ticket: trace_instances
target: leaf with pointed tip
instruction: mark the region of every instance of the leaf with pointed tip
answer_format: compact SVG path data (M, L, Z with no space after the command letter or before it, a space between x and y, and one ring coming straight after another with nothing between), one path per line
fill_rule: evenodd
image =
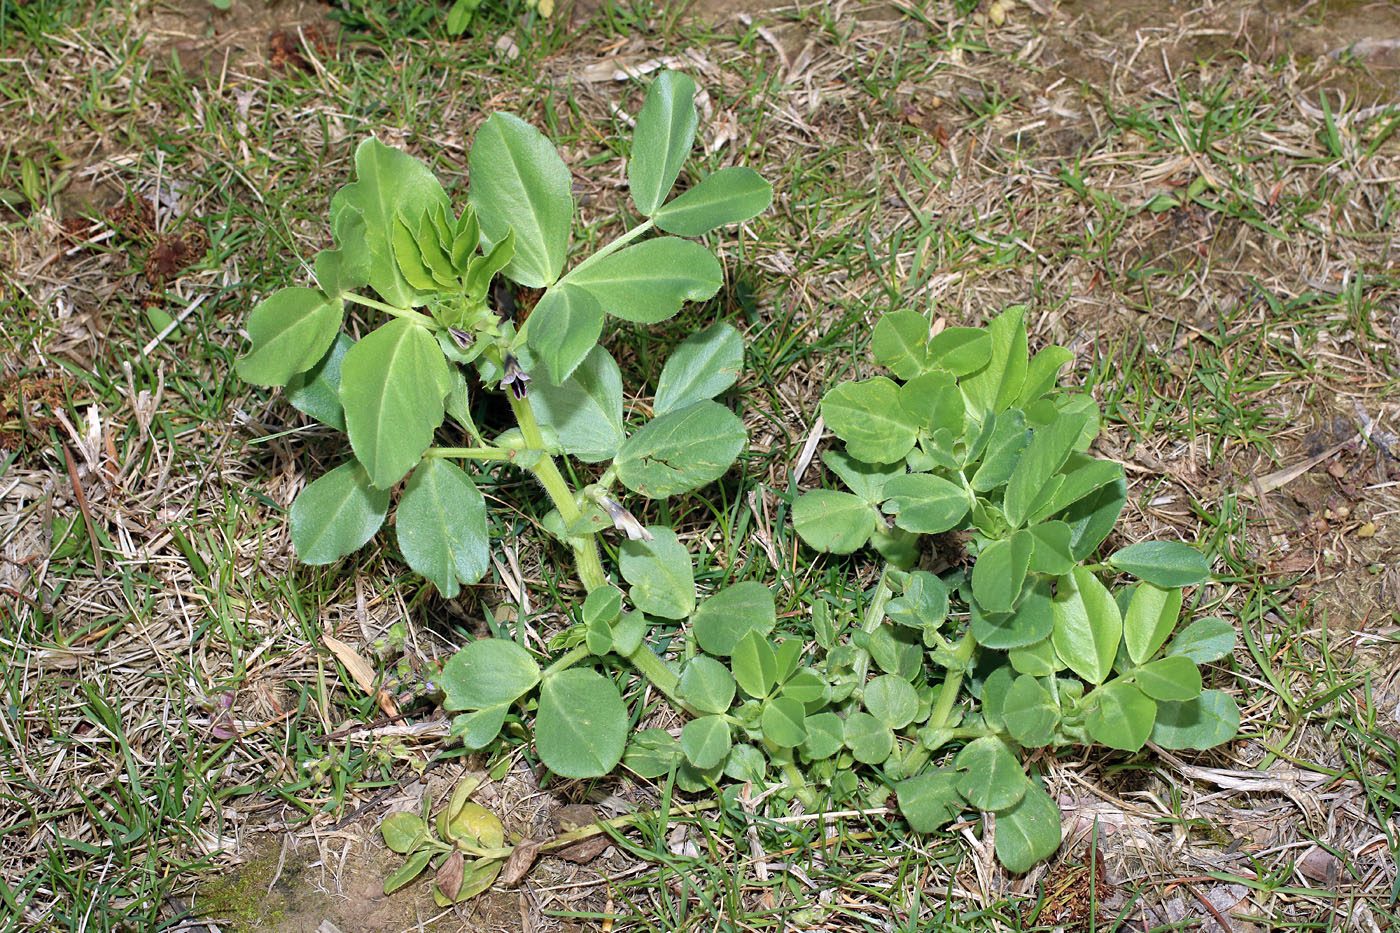
M1108 558L1108 563L1114 567L1160 587L1180 587L1198 584L1210 576L1210 562L1200 551L1180 542L1162 541L1147 541L1125 547L1117 551Z
M662 369L654 399L653 411L657 415L680 409L700 400L710 399L734 384L743 365L744 347L742 335L731 325L720 322L688 337L671 353Z
M408 154L385 145L371 137L359 144L355 153L356 181L340 189L332 199L332 216L339 218L346 207L358 210L363 216L365 242L370 256L368 283L389 304L404 308L421 303L420 293L405 280L396 262L392 239L396 215L401 213L406 217L417 218L433 207L447 204L447 196L441 185L428 167Z
M568 247L573 208L571 175L554 146L536 129L513 115L495 112L479 127L469 155L470 199L476 211L481 233L489 243L498 243L514 228L514 254L503 270L510 279L526 287L541 288L554 284L562 270Z
M313 367L326 353L337 337L345 305L340 298L329 298L316 289L289 287L280 290L257 305L249 316L247 327L253 346L234 364L239 377L253 384L267 386L284 386L297 374Z
M1054 611L1053 643L1057 652L1071 670L1092 684L1101 684L1110 670L1122 636L1122 621L1119 609L1104 586L1090 570L1076 566L1070 574L1060 577L1057 591L1052 603Z
M616 362L602 346L594 346L575 371L556 388L543 379L531 389L530 399L540 425L554 430L564 451L587 463L608 460L616 455L625 438L622 413L623 397L621 374Z
M772 202L772 187L753 170L744 166L732 166L713 173L657 210L655 216L656 225L666 232L682 236L700 236L718 227L750 219L768 208Z
M693 80L683 73L667 70L659 74L648 89L643 107L636 120L631 156L627 167L629 188L633 202L642 216L651 217L671 190L691 149L698 122L694 99L695 88Z
M372 483L381 488L389 488L412 469L432 442L433 434L444 418L444 398L452 386L450 368L430 331L410 321L397 317L366 336L348 350L342 364L341 402L345 412L347 433L357 457L365 466Z

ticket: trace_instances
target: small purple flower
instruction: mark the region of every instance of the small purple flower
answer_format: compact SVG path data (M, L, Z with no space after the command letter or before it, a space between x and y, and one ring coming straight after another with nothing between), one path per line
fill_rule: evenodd
M509 389L516 400L523 400L527 397L530 378L528 374L524 372L516 358L510 354L506 354L504 361L504 376L501 381L501 386Z
M474 342L474 338L472 334L464 330L450 326L448 330L453 340L461 350L465 350L471 347Z

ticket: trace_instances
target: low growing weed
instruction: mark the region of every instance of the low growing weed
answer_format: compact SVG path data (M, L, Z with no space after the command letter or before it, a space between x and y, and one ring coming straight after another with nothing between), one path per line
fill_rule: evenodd
M1117 749L1213 747L1236 734L1240 711L1227 693L1205 688L1199 666L1229 653L1234 631L1219 618L1198 619L1178 632L1183 590L1208 578L1207 559L1182 543L1144 542L1093 561L1126 501L1122 467L1086 453L1100 426L1095 402L1058 384L1070 352L1053 346L1030 358L1022 309L1008 309L984 328L952 327L933 334L925 315L897 310L877 322L870 351L892 375L838 384L823 397L822 417L843 444L823 459L845 488L805 491L792 504L796 533L813 549L842 555L873 547L886 563L877 588L860 604L825 593L793 607L809 619L815 643L781 634L772 580L740 579L698 600L693 558L670 527L640 524L625 502L663 499L700 489L725 474L747 444L743 422L715 398L734 385L746 352L741 333L722 322L690 335L669 350L645 424L628 433L620 368L599 341L608 318L653 325L718 292L722 275L713 253L692 238L757 215L771 203L771 187L747 167L723 168L670 198L698 126L691 80L667 71L653 82L637 122L626 172L639 223L566 270L574 208L569 171L545 136L513 116L496 113L480 127L470 153L470 196L459 214L425 165L371 139L356 150L357 178L333 197L330 222L336 245L315 257L315 287L285 287L254 309L239 372L250 383L284 387L293 406L348 435L351 457L303 489L290 510L293 542L302 561L327 565L358 549L380 530L398 491L394 530L403 559L448 598L481 579L490 563L485 501L473 477L486 466L508 464L534 475L554 505L543 526L573 553L573 572L587 594L545 658L508 639L478 638L445 662L439 678L456 739L472 750L493 746L508 721L525 726L544 765L563 778L596 778L619 768L699 794L733 781L777 786L770 800L820 808L895 805L915 832L933 832L969 809L996 813L995 853L1010 871L1025 871L1060 845L1059 808L1021 758L1026 749L1098 744ZM514 853L496 817L469 802L466 784L437 818L397 813L382 825L386 842L408 860L385 886L394 890L435 864L437 897L447 903L485 890ZM614 673L623 667L644 678L688 719L678 736L659 728L636 731ZM492 435L473 422L468 373L508 400L517 426ZM495 276L544 292L525 324L502 319L487 301ZM388 318L357 341L340 331L348 302ZM625 534L612 578L596 540L613 528ZM435 446L446 417L472 440L468 447ZM558 464L570 456L593 481L576 490ZM672 662L651 647L663 631L681 656Z

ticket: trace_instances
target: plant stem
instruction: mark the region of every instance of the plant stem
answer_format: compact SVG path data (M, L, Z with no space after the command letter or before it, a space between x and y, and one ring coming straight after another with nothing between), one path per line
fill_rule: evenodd
M436 323L431 317L415 311L396 307L377 300L346 292L341 297L346 300L385 312L393 316L409 320L431 330L436 328Z
M861 629L867 634L873 634L883 622L885 617L885 607L892 594L889 578L891 570L887 565L881 576L875 592L868 607ZM863 648L855 648L854 670L857 687L863 687L869 669L870 657L869 652Z
M528 398L518 399L511 393L506 393L527 447L541 451L540 460L530 468L548 493L566 528L576 522L581 515L572 490L560 472L552 457L545 453L545 443ZM575 553L576 568L580 580L588 592L607 584L594 536L571 536L568 540Z
M617 251L644 233L652 229L655 225L655 221L649 219L611 241L583 260L551 287L559 287L565 284L578 273Z
M553 674L566 669L589 657L591 653L585 645L579 645L556 660L543 671L540 676L542 680Z
M496 461L511 462L524 458L533 451L490 447L431 447L424 453L424 457L431 457L455 459L468 459L484 461Z
M629 662L663 694L675 709L682 710L694 718L704 714L678 697L679 677L650 647L646 642L642 641L638 647L632 654L627 656Z
M945 727L960 692L964 673L950 669L944 681L940 692L927 722L928 726L941 729ZM969 629L954 651L955 658L965 664L970 661L977 642Z

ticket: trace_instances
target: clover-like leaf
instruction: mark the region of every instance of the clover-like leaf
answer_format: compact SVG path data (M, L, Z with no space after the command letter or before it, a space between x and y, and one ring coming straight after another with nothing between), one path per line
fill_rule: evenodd
M1122 621L1119 609L1101 582L1087 569L1076 567L1072 573L1059 578L1058 589L1052 603L1054 614L1053 644L1058 654L1074 672L1092 684L1101 684L1110 670L1122 636Z
M697 489L717 479L727 471L744 447L747 437L743 424L730 410L713 401L703 400L650 421L630 437L623 445L614 462L618 478L628 488L649 498L663 498Z
M1229 655L1233 649L1235 641L1235 631L1229 623L1217 617L1206 617L1193 622L1180 632L1168 646L1165 652L1168 656L1178 656L1185 657L1198 664L1213 662Z
M1094 740L1110 747L1127 751L1138 751L1151 735L1157 715L1157 705L1136 686L1119 679L1103 685L1084 698L1085 725Z
M872 463L893 463L903 458L912 448L917 437L919 420L902 406L898 386L888 378L878 377L864 381L841 383L825 394L820 406L826 426L846 443L850 454L860 460Z
M1108 562L1117 569L1130 573L1142 580L1164 588L1189 586L1202 582L1209 577L1210 563L1200 551L1178 542L1162 541L1148 541L1126 547L1109 556Z
M580 668L572 668L549 675L541 684L539 707L535 727L535 741L541 760L549 769L562 777L573 778L597 777L609 773L621 759L625 749L628 730L627 710L615 685L596 671Z
M971 741L957 756L954 764L960 773L957 790L975 807L982 810L1002 810L1015 804L1024 794L1029 784L1018 761L1003 741L993 735Z
M714 767L722 763L731 750L731 727L724 717L710 714L690 721L682 729L680 743L686 757L693 766L702 770Z
M1240 710L1234 699L1222 691L1212 689L1203 691L1196 699L1184 702L1162 702L1157 705L1156 721L1152 729L1151 740L1162 747L1175 750L1186 749L1206 750L1228 741L1237 734L1240 723Z
M772 186L749 167L731 166L713 173L656 211L655 218L658 227L666 232L683 236L700 236L718 227L747 220L767 209L773 200Z
M1056 803L1037 781L1029 781L1025 793L1014 806L997 814L995 850L998 858L1007 870L1018 873L1026 872L1035 864L1053 854L1061 842L1060 810Z
M620 570L623 577L631 586L629 592L633 605L643 612L669 619L684 619L693 612L696 602L693 569L690 557L684 546L680 544L673 530L662 526L653 526L648 529L652 540L626 540L621 545Z
M317 289L290 287L281 289L257 305L249 317L247 327L253 346L234 364L239 377L255 385L284 386L296 375L314 367L325 355L336 338L344 312L343 299L326 297Z
M481 125L471 146L469 164L471 184L470 195L484 239L495 244L514 229L514 255L504 271L509 278L525 287L540 288L552 285L561 273L568 246L573 209L571 175L553 145L537 130L513 115L495 112Z
M722 269L713 253L698 243L675 237L660 237L643 241L580 267L569 275L568 286L588 291L609 314L636 323L652 324L667 320L675 315L686 301L706 300L716 294L723 281Z
M701 603L692 620L692 628L702 650L712 655L726 657L730 655L739 641L751 631L767 636L776 625L776 609L772 590L758 581L743 581L722 589Z
M444 708L451 710L478 710L510 703L529 692L539 682L540 671L532 656L515 642L499 638L484 638L470 643L456 653L444 664L438 680L445 693Z
M966 807L957 789L958 775L949 771L935 770L901 781L895 788L900 812L915 832L924 833L934 832L955 818Z
M633 202L642 216L651 217L662 204L673 185L691 149L698 121L694 100L695 87L692 79L683 73L667 70L657 75L648 88L643 107L636 120L631 155L627 167L629 187Z
M1140 665L1153 656L1174 629L1178 619L1182 602L1182 594L1179 588L1164 589L1149 583L1142 583L1136 587L1126 612L1123 616L1125 643L1132 661Z
M793 522L798 535L810 546L818 550L839 554L851 553L866 544L875 528L880 516L869 503L857 496L833 490L812 490L799 495L793 506Z

